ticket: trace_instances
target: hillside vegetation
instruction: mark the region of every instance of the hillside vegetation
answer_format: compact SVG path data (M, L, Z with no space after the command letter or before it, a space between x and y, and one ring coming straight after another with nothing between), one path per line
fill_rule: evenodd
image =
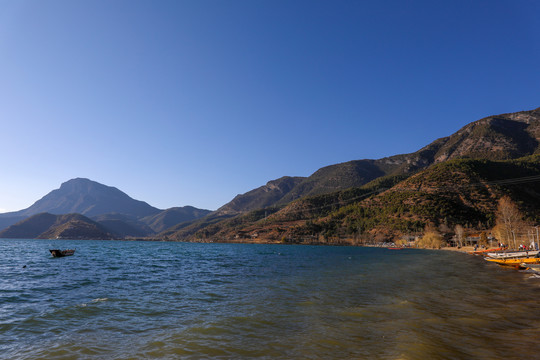
M38 239L111 239L115 236L101 225L82 215L78 214L57 215L46 213L42 213L33 216L7 228L0 233L0 238L15 238Z
M397 155L375 160L355 160L323 167L307 177L282 177L236 197L214 212L188 207L159 210L144 202L135 200L116 188L105 186L87 179L72 179L24 210L0 215L0 227L8 226L38 213L64 214L74 212L91 216L97 223L92 224L83 219L53 218L44 215L29 222L22 221L0 233L0 236L49 237L60 236L138 238L154 238L179 241L217 241L307 243L361 243L370 239L388 240L424 232L429 228L433 239L438 239L439 233L448 233L457 225L470 229L482 230L494 227L497 204L504 197L525 216L524 222L535 225L539 223L540 185L540 109L490 116L466 125L450 136L438 139L413 153Z
M191 233L182 234L190 241L224 241L334 243L343 241L354 242L366 237L371 238L394 239L406 234L421 233L427 224L449 229L459 224L467 227L488 228L494 226L498 199L505 195L514 199L529 221L535 222L540 221L538 206L540 202L540 154L519 159L503 161L464 159L442 162L409 177L405 175L383 177L360 187L307 198L295 201L284 207L273 207L250 212L244 215L202 227Z

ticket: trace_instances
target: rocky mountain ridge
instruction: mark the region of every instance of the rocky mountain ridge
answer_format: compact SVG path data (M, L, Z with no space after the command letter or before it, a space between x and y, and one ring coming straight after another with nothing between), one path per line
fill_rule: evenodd
M15 224L0 232L0 238L16 238L39 239L102 239L106 240L115 238L114 234L100 224L80 214L72 214L58 215L46 213L41 213L32 216Z
M438 139L414 153L397 155L375 160L356 160L323 167L308 177L284 177L270 181L265 185L238 196L214 212L187 207L159 210L143 202L132 199L117 189L92 182L87 179L72 179L27 209L9 214L0 214L0 229L7 221L13 223L44 209L49 212L76 211L92 216L113 233L131 237L152 236L170 240L211 241L263 240L266 226L273 223L276 227L274 233L291 238L317 233L319 237L354 233L354 228L363 232L401 232L416 229L427 221L438 221L442 218L459 221L456 211L462 211L473 218L488 223L493 207L469 192L460 195L459 200L430 193L421 185L405 197L403 188L420 179L420 184L425 183L435 189L440 185L431 175L434 168L451 184L457 181L467 185L476 175L467 171L468 167L481 166L486 174L476 180L486 183L497 177L489 172L514 166L514 173L534 172L540 150L540 108L534 110L490 116L468 124L450 136ZM540 201L536 187L527 185L529 200L510 190L516 201L522 201L529 217L536 219L537 208L528 200ZM431 208L440 210L438 216L424 216L429 210L421 204L430 204ZM351 207L363 215L356 219L346 211ZM491 190L489 198L494 201L502 194ZM446 204L445 210L430 200L434 195L441 204ZM472 203L478 203L484 210L472 210ZM518 165L504 163L519 158ZM403 208L407 203L411 206L404 216ZM92 192L98 188L103 193L97 196ZM379 222L365 220L367 215ZM396 198L401 198L401 204L395 205ZM313 211L313 206L318 209L331 209L323 211ZM382 219L385 215L389 219L386 225ZM266 238L276 241L275 234ZM389 200L384 200L388 194L393 194ZM452 181L453 170L457 178Z
M241 238L246 234L258 234L261 228L253 225L263 218L267 221L269 215L279 211L286 214L288 208L301 205L303 200L293 201L297 199L318 199L326 194L339 194L350 189L360 189L371 181L398 177L402 180L416 174L421 177L423 172L435 165L462 159L493 161L516 159L540 153L540 108L534 110L486 117L465 126L450 136L438 139L414 153L393 156L376 160L357 160L321 168L308 178L297 178L296 185L279 192L280 197L274 202L266 202L264 211L256 211L262 207L252 206L258 198L253 196L253 191L236 197L233 202L244 204L244 208L236 207L236 217L232 219L222 219L225 228L234 228L236 232L221 232L219 221L207 222L203 225L196 222L173 232L166 232L162 235L174 240L187 239L209 239L213 241L219 241L220 236L229 240ZM284 216L289 220L296 219L295 211ZM264 187L260 187L257 192L267 191ZM346 206L346 204L337 202L339 206ZM240 224L249 225L244 228ZM495 166L493 162L488 166ZM322 216L316 213L315 217ZM359 194L365 192L358 190ZM538 159L533 157L533 162ZM222 208L228 208L228 204ZM287 204L286 208L281 210Z
M37 201L27 209L9 213L0 214L0 231L36 215L46 213L53 215L80 214L95 221L105 228L105 232L113 234L116 238L133 237L144 237L153 235L179 223L196 219L208 215L210 211L187 206L161 210L151 206L145 202L133 199L123 192L114 187L107 186L85 178L76 178L61 184L60 188L52 191Z
M359 187L379 177L390 175L412 174L444 161L463 158L497 160L515 159L540 152L540 108L534 110L491 116L481 119L466 125L450 136L438 139L414 153L397 155L374 160L367 159L350 161L321 168L308 177L284 177L271 181L259 188L237 196L229 203L218 209L218 213L232 215L276 205L282 205L306 196L313 196L354 187Z
M406 178L392 177L376 180L361 187L300 199L278 209L256 210L200 228L193 224L175 233L167 234L169 240L182 240L208 242L222 241L227 242L245 242L327 244L360 241L365 238L382 240L399 238L404 235L421 233L428 222L450 230L456 225L486 229L494 226L498 200L503 196L509 196L518 206L530 223L540 223L540 154L513 160L497 160L457 159L440 163Z

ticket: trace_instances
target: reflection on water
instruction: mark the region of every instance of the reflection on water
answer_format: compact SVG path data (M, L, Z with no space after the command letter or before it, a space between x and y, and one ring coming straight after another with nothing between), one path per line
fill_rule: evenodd
M392 250L370 248L87 241L0 240L0 275L0 359L159 358L285 358L456 359L502 359L523 357L536 358L540 350L540 280L528 274L505 270L474 257L444 251ZM56 259L47 254L49 248L77 248L75 256Z

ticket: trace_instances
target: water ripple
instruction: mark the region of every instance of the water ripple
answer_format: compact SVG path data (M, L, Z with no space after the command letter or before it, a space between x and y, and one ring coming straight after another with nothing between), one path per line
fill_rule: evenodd
M94 241L0 240L3 257L0 261L0 359L30 359L249 358L302 358L321 359L344 358L397 359L501 359L521 357L535 358L540 350L536 340L540 334L540 280L533 279L530 274L504 270L473 257L453 253L415 250L390 251L381 249L334 247L162 243ZM51 258L48 248L77 248L75 256L57 259Z

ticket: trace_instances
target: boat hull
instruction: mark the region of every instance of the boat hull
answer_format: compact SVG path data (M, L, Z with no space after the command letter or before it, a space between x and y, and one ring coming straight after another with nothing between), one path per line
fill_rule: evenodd
M475 255L487 256L488 253L496 253L504 250L501 248L500 247L498 248L488 249L484 250L472 251L468 254Z
M531 257L536 255L540 252L537 250L531 250L529 251L520 251L498 252L494 252L492 253L490 252L486 254L489 258L496 259L503 259L518 258Z
M486 258L486 260L492 262L496 263L501 266L514 268L519 269L525 269L533 265L540 265L540 258L536 257L524 257L522 258L512 258L500 259Z
M61 257L70 256L74 254L75 250L71 249L62 250L56 249L51 249L53 250L48 250L50 251L52 256L55 257Z

